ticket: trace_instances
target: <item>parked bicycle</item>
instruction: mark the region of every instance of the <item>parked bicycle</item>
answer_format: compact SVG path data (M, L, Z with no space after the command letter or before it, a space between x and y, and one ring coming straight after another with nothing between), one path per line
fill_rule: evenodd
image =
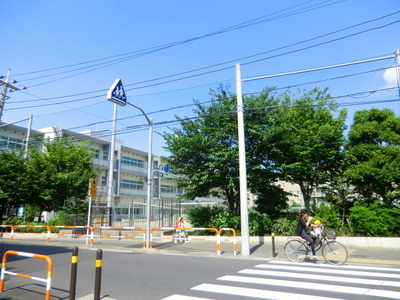
M321 240L317 241L317 244L315 248L316 252L322 249L322 256L324 257L325 261L333 265L342 265L347 261L348 257L348 253L346 247L342 244L336 241L335 242L336 234L333 230L325 229L323 232ZM284 251L287 258L291 261L296 262L300 262L304 261L311 251L311 249L306 240L299 238L289 238L287 242L284 247Z

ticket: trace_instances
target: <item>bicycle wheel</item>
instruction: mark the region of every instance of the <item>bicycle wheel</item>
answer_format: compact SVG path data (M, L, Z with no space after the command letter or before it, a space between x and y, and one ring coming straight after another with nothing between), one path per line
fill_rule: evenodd
M308 251L304 245L303 243L298 240L291 240L286 243L284 247L284 251L287 258L291 261L296 262L300 262L304 260L308 253Z
M327 262L333 265L340 265L344 264L347 260L348 258L348 254L347 250L344 245L335 241L330 241L323 246L322 250L322 254Z

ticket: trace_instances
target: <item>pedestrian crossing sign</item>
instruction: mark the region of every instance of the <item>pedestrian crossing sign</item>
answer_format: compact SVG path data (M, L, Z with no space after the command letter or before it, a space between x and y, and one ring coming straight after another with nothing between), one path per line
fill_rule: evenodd
M124 89L121 79L116 79L115 81L109 90L107 94L107 100L108 100L117 104L121 106L125 106L126 104L127 98Z

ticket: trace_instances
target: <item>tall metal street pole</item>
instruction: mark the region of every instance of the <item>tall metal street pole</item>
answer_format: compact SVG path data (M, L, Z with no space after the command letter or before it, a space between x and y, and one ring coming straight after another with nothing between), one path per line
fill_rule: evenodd
M395 53L396 59L396 75L398 88L399 98L400 96L400 49L397 49Z
M153 165L152 152L152 146L153 124L153 119L149 118L142 108L127 101L126 103L140 110L145 117L149 125L148 142L148 159L147 182L147 188L146 211L146 234L145 238L146 242L145 248L148 249L150 248L150 229L151 229L150 225L151 203L153 174L152 169Z
M247 177L246 162L245 139L244 126L243 105L242 86L241 73L241 69L240 64L236 64L236 81L237 107L238 129L239 162L239 169L240 191L240 202L241 224L241 238L242 252L241 250L243 256L250 256L249 231L248 212L247 189Z
M26 138L25 149L24 158L27 159L28 157L29 145L31 133L32 123L33 116L31 115L30 114L29 120L27 134Z
M115 158L115 150L116 130L117 108L117 104L114 103L113 121L112 130L111 142L110 149L110 160L109 164L108 185L107 183L108 190L107 205L109 217L109 226L112 226L112 220L114 203L113 198L113 186Z

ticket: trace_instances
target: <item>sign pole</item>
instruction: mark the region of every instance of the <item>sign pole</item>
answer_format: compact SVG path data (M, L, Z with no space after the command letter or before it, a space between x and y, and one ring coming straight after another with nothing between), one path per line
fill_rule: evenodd
M110 156L108 175L108 184L107 207L108 211L107 213L109 216L109 226L112 226L113 221L112 223L113 205L114 207L113 198L113 190L114 172L115 150L116 129L117 109L117 104L114 103L113 123L112 128L112 133L110 149Z

